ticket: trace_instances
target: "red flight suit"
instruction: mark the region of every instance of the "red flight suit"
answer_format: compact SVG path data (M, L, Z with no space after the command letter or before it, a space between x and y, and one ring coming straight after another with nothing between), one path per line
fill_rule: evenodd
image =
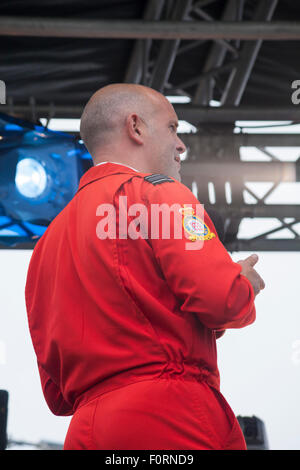
M103 234L113 221L117 228L124 222L124 212L120 205L126 199L128 209L135 203L148 210L143 230L148 227L148 234L156 221L151 218L151 208L156 204L177 204L181 207L195 207L200 203L186 186L171 178L140 173L122 164L107 163L90 168L82 177L76 195L52 222L34 249L28 271L25 294L30 332L36 354L43 392L50 410L57 415L73 415L64 445L64 449L190 449L245 449L245 441L233 412L220 392L215 339L227 328L241 328L255 321L254 292L249 281L240 272L242 267L233 261L220 241L213 224L205 211L204 221L190 220L181 212L183 238L155 236L125 237L119 234L105 239ZM186 249L186 243L192 244L201 227L206 238L201 249ZM141 230L134 214L128 210L126 222ZM116 211L103 227L111 207Z

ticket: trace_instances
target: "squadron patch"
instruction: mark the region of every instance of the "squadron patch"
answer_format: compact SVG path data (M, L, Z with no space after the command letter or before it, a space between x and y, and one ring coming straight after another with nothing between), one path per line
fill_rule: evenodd
M183 215L183 220L182 222L184 230L187 232L191 241L202 240L209 240L217 236L212 232L211 232L209 228L201 218L195 215L195 210L191 207L180 208L180 211Z

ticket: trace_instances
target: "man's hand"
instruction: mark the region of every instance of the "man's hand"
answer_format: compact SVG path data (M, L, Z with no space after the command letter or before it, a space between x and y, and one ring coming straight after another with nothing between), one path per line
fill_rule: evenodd
M241 274L242 274L249 280L253 287L255 295L257 295L260 291L261 290L265 288L265 284L263 280L253 267L257 262L259 258L256 254L252 254L252 255L245 259L246 260L241 260L236 263L240 264L242 267Z

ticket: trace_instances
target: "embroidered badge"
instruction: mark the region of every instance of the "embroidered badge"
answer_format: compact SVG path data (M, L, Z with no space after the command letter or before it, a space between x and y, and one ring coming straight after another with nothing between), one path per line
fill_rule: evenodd
M195 210L191 207L185 207L180 209L180 211L183 215L183 220L182 222L184 230L189 234L189 238L191 241L202 240L209 240L217 236L212 232L211 232L209 228L202 219L195 215Z

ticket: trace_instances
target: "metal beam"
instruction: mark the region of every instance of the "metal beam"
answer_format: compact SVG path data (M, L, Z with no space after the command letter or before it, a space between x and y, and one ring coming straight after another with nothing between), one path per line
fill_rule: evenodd
M206 107L189 104L179 104L174 106L176 112L179 118L187 121L193 124L202 123L231 123L235 121L295 121L300 122L300 106L293 105L284 107L272 107L268 106L262 107L255 106L233 107Z
M286 218L291 218L300 219L300 204L262 204L264 205L256 204L247 204L243 203L242 205L232 204L221 205L219 204L204 204L205 209L209 212L209 209L216 210L220 213L225 217L234 218L236 217L241 218L277 218L281 219Z
M144 83L145 79L148 57L148 51L151 46L150 39L146 40L138 40L135 42L131 56L124 80L125 83ZM163 0L159 1L155 0L148 0L145 10L144 15L144 20L148 21L151 20L157 21L160 17L165 1Z
M183 162L181 172L182 180L185 176L189 178L193 176L195 181L212 181L217 180L219 175L224 181L259 182L279 181L282 182L298 182L300 179L300 165L293 162L263 162L259 161L255 162L233 161L201 161L195 162Z
M300 239L282 239L262 239L256 240L238 239L235 241L225 244L227 250L231 252L248 251L253 251L257 252L259 251L278 252L282 251L289 252L296 252L300 251Z
M238 55L238 51L235 46L234 46L227 41L222 39L216 39L216 41L220 43L223 47L233 54L234 57ZM202 10L202 9L195 6L193 10L195 14L199 16L206 21L210 21L211 22L215 20L208 14ZM232 18L231 18L229 19L234 19Z
M225 58L227 50L223 44L217 43L212 44L212 45L205 63L202 70L203 73L211 71L213 69L221 67ZM208 77L203 77L199 79L196 91L192 102L196 104L209 105L210 98L207 93L207 87ZM225 5L225 7L222 16L222 21L234 20L237 9L237 0L228 0ZM212 78L212 87L214 86L214 82Z
M222 154L222 148L235 147L300 147L300 134L249 134L245 133L233 134L212 133L198 133L180 134L180 136L184 142L191 150L194 155L202 155L210 152L210 155L214 154L216 149L221 149L218 153L218 159L221 151Z
M149 82L149 86L161 92L163 92L165 85L169 78L176 56L177 51L180 43L180 39L176 39L171 41L163 41L160 48L155 64L152 76ZM173 21L180 20L184 19L189 10L191 6L192 0L187 0L183 2L182 0L176 0L175 5L173 8L170 20Z
M121 20L84 20L33 17L29 18L8 16L0 16L0 35L5 36L57 37L90 38L133 39L170 39L193 40L207 39L214 40L220 39L263 40L300 40L300 22L254 22L250 21L236 22L230 22L214 21L210 22L200 21L163 21Z
M207 91L207 82L211 83L214 79L215 76L228 70L232 70L233 66L237 63L238 59L233 59L227 63L208 70L203 72L199 75L191 78L177 85L176 88L181 89L185 89L191 86L196 85L202 80L204 88L203 93L203 98L199 104L204 105L208 104L210 100L210 96L208 96ZM196 104L196 102L193 98L193 104ZM212 95L211 98L212 100Z
M300 106L295 105L280 107L247 106L241 107L207 107L189 104L175 104L174 108L179 118L187 121L193 124L202 123L231 123L236 120L237 121L295 121L300 123ZM36 101L35 110L38 117L48 117L51 108L53 117L62 118L80 118L85 104L79 105L73 105L60 103L55 105L41 104ZM21 116L27 113L31 113L32 107L28 104L19 104L15 103L12 105L0 105L0 111L4 113L19 115Z
M239 105L253 68L258 54L262 44L262 39L260 39L255 42L251 41L246 41L242 46L239 58L240 59L238 65L234 67L229 79L221 100L222 105L237 106ZM264 1L260 1L254 14L253 21L270 21L279 0L266 0Z

